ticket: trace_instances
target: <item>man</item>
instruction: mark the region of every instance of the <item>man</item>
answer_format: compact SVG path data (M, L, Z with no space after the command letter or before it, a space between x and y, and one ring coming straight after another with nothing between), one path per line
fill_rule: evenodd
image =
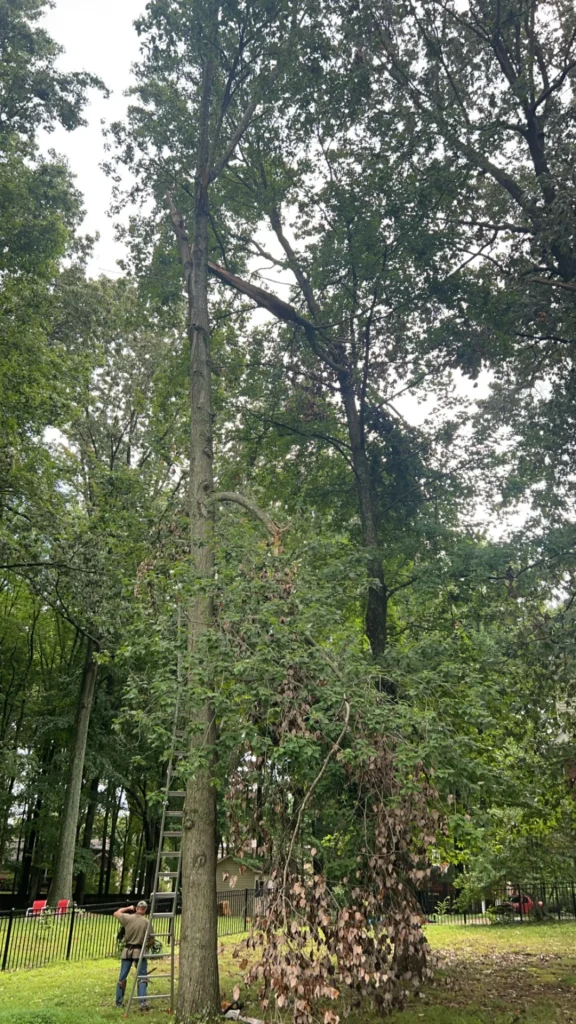
M124 926L124 943L119 977L116 989L116 1007L123 1007L127 980L131 967L137 965L144 943L148 949L154 943L154 934L151 928L148 933L148 921L146 916L148 909L146 901L140 900L135 908L133 905L114 911L114 917ZM141 962L138 979L138 998L141 1010L150 1009L146 1003L147 985L146 977L148 973L147 960L144 956Z

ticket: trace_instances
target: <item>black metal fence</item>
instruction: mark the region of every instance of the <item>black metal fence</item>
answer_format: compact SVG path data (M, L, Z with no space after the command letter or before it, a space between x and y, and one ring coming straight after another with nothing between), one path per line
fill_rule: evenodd
M113 914L120 904L115 903L85 908L72 908L62 913L47 910L34 914L29 911L14 910L0 915L0 967L2 971L43 966L58 961L79 961L118 956L122 947L117 940L119 925ZM492 889L476 900L466 900L461 890L444 888L443 892L419 892L418 896L424 919L428 924L467 925L525 924L531 922L576 920L576 882L540 882L507 885ZM217 893L218 933L221 937L245 933L263 909L264 894L245 889ZM176 938L180 933L180 910L178 906L176 922ZM159 905L159 911L172 909L168 900L165 907Z
M466 898L465 891L454 888L446 888L441 892L419 892L417 896L428 924L464 925L521 924L543 921L576 920L576 883L535 881L518 884L508 884L493 888L475 899Z
M122 947L117 940L119 925L113 914L120 904L115 903L85 908L72 908L62 913L47 909L35 914L30 911L14 910L0 914L0 970L4 971L25 968L34 968L60 961L79 961L118 956ZM230 890L218 895L218 933L221 937L242 933L248 930L255 913L259 913L261 898L251 890ZM176 939L180 932L180 908L177 909ZM158 906L159 911L169 909L169 902L166 907Z

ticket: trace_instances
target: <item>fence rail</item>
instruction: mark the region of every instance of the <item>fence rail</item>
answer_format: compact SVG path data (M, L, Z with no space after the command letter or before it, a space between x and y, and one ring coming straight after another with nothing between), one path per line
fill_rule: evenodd
M39 967L60 961L80 961L118 956L122 946L117 941L119 923L112 915L122 904L114 903L83 908L74 907L62 913L46 910L34 915L30 911L14 910L0 914L0 971ZM248 930L254 914L258 913L260 897L251 890L231 890L217 895L218 905L218 933L220 937L242 933ZM180 915L175 921L177 941L180 933Z

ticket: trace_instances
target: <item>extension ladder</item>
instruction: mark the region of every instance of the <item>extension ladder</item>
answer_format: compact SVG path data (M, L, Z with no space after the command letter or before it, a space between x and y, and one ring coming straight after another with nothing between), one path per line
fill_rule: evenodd
M175 1005L175 968L176 922L181 873L182 847L185 791L179 778L178 766L180 761L188 756L189 751L182 749L188 735L180 719L180 701L182 677L181 640L181 606L179 598L178 603L177 630L178 645L177 678L178 688L173 720L170 756L168 766L162 813L158 852L155 867L153 891L150 895L149 917L145 940L141 949L125 1013L127 1017L135 1000L138 1005L157 1000L169 1000L168 1012L173 1014ZM150 993L141 999L136 994L141 966L143 959L147 959L148 973L140 978L148 984L150 980L168 982L168 991ZM156 953L146 951L151 933L164 944L165 939L168 950ZM165 964L167 971L159 974L150 970L150 963ZM162 890L162 884L169 882L169 890ZM160 922L158 932L154 926L156 922Z
M175 931L181 869L183 825L185 789L173 788L178 785L178 761L188 755L188 750L174 750L176 743L184 741L185 736L175 730L173 734L173 746L168 767L162 814L159 845L154 876L154 890L150 895L149 917L146 938L141 950L135 976L132 972L131 990L124 1016L129 1015L133 1002L138 1004L159 1000L169 1000L168 1013L174 1012L175 996L175 952L176 936ZM169 982L167 991L148 994L141 999L136 994L139 979L148 982L152 980ZM147 951L148 940L152 934L168 947L167 951L155 953ZM167 970L157 973L150 970L150 963L157 963L162 967L166 966ZM139 978L141 963L146 958L149 972ZM169 890L162 890L162 884L169 882ZM159 930L154 926L158 923Z

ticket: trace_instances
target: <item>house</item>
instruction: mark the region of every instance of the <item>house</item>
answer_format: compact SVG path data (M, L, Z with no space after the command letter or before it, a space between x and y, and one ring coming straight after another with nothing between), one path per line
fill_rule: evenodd
M259 892L263 886L262 871L246 861L228 854L218 860L216 870L216 888L218 893L227 893L231 890L242 891L248 890L252 892Z

